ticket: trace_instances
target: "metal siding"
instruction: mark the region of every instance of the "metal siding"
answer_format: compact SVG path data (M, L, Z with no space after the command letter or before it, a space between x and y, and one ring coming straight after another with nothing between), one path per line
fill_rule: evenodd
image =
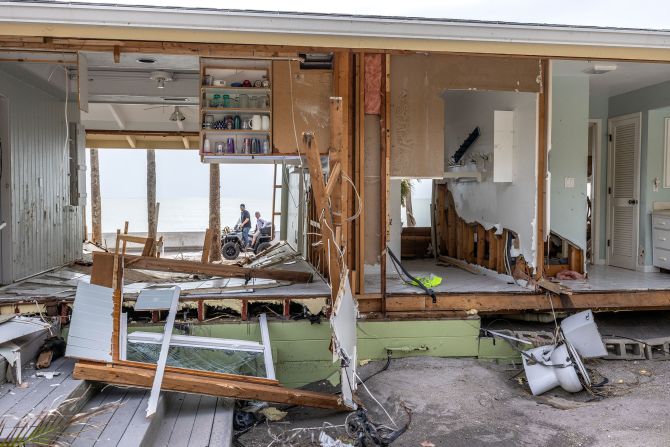
M81 258L82 252L83 228L82 207L69 207L69 152L65 144L64 103L62 98L57 98L0 70L0 93L9 98L11 143L12 217L8 228L12 235L12 279L17 280L64 264ZM78 113L74 104L69 109L70 121L77 121Z

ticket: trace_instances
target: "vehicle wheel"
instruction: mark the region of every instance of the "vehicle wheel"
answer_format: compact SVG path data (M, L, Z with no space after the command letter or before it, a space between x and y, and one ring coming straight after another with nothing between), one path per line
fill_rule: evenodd
M235 242L230 241L224 244L222 248L223 255L225 259L230 260L235 260L238 256L240 252L240 246Z
M271 243L267 242L263 242L258 245L255 251L255 254L258 254L264 251L271 246Z

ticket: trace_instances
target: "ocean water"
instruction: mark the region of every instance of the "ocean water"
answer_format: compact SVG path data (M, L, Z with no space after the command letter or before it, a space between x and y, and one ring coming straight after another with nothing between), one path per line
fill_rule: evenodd
M158 222L158 231L166 232L204 231L208 227L209 211L209 202L207 197L176 197L159 199L160 204ZM134 232L147 232L147 205L146 198L126 198L102 197L102 232L114 232L118 229L122 229L125 221L129 221L129 231ZM239 204L244 200L221 197L221 225L232 227L240 217ZM264 219L271 220L272 202L271 197L266 199L255 198L247 201L245 203L252 216L252 224L255 224L254 212L259 211ZM90 211L87 216L90 231Z

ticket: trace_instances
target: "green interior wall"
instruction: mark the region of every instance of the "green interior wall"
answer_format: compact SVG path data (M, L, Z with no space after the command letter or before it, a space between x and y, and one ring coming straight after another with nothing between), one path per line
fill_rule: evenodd
M588 137L589 101L589 81L587 76L553 76L551 88L551 149L549 155L549 168L551 175L550 202L550 229L581 248L586 248L587 184ZM565 177L575 178L574 188L565 188Z
M480 357L484 359L506 359L519 357L503 342L497 340L495 344L489 339L480 339L480 319L459 319L396 321L358 321L358 361L387 359L387 348L394 348L393 357L423 356L446 357ZM284 386L297 387L327 378L338 371L338 364L333 362L333 357L329 350L331 330L327 322L313 325L306 321L269 321L269 329L277 377ZM257 322L228 322L219 324L190 324L191 335L224 338L261 341L260 330ZM130 325L129 331L162 331L162 325Z

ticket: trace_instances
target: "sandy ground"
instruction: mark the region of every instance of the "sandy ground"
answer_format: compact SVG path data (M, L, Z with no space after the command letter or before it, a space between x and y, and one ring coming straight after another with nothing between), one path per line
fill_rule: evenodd
M394 442L392 446L447 446L451 447L502 446L549 446L670 447L670 361L590 361L586 365L610 380L610 385L606 389L608 397L595 397L585 391L573 395L556 388L539 398L531 395L525 383L519 383L518 367L468 359L424 358L394 359L387 370L369 379L366 383L371 392L391 414L400 426L408 419L400 406L401 402L412 410L412 421L408 430ZM323 423L342 424L346 415L293 407L282 422L260 424L238 439L246 447L267 446L302 446L321 445L310 440L311 436L318 438L319 430L297 431L297 427L320 427ZM359 393L373 421L390 424L378 405L367 395L364 389L359 388ZM361 368L361 377L365 378L382 367L385 362L375 362ZM268 434L268 429L281 437L296 436L290 443L281 443ZM346 435L341 427L326 431L345 440Z

